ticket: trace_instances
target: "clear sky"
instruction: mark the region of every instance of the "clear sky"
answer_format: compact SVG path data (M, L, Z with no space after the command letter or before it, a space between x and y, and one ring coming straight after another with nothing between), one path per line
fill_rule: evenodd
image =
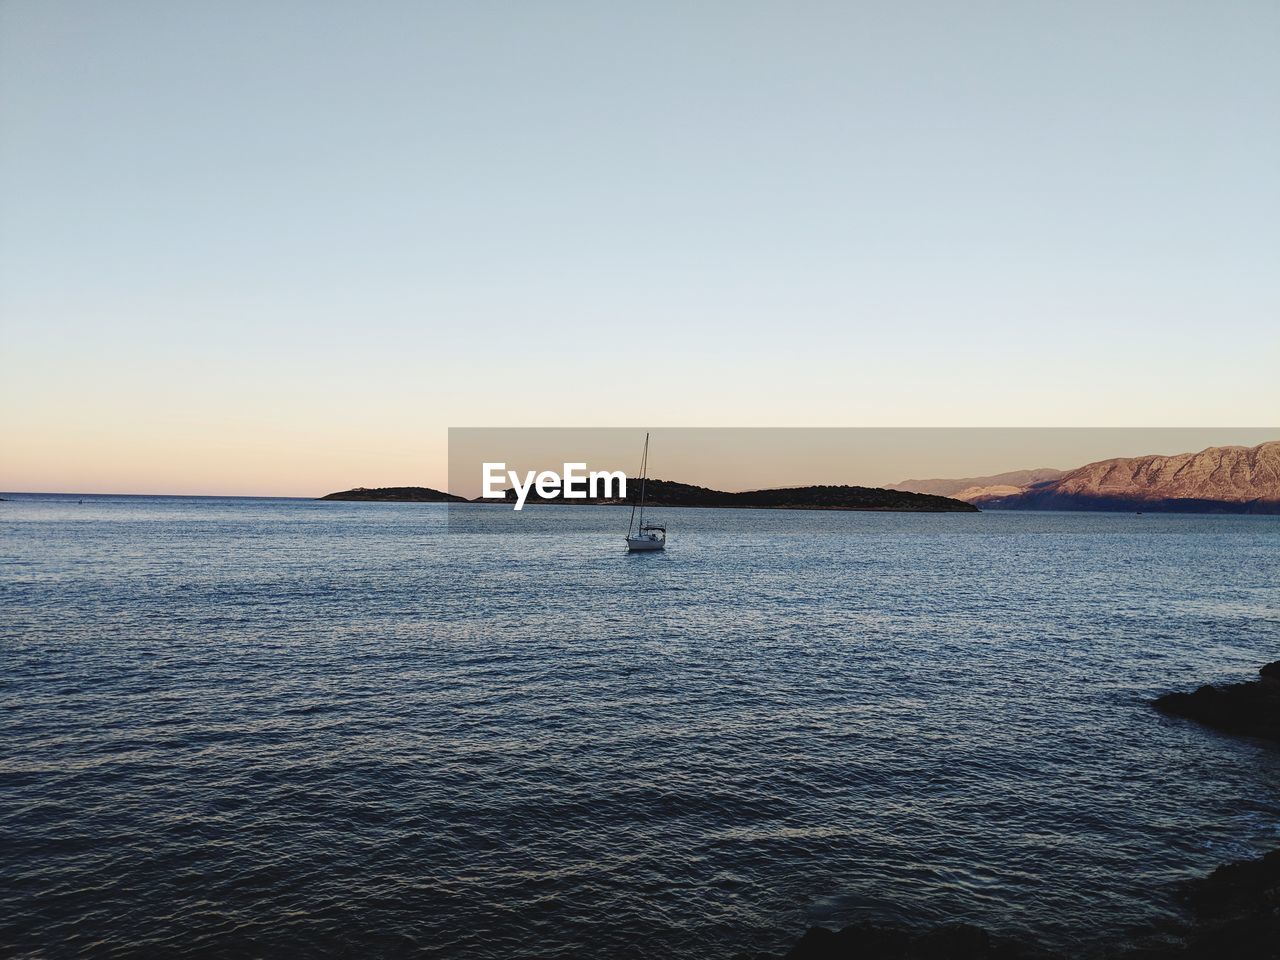
M359 484L446 484L447 426L520 425L1268 425L1280 410L1280 5L1273 2L883 2L515 3L0 0L0 490L314 494Z

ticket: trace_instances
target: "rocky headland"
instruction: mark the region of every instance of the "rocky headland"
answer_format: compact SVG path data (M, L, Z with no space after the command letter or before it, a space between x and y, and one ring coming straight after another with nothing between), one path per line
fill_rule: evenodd
M1280 441L1270 441L1253 447L1221 446L1172 456L1156 455L1101 460L1066 472L1046 468L951 480L910 480L895 484L893 488L946 495L977 504L985 509L1140 511L1280 514Z
M1175 692L1154 700L1155 708L1165 714L1187 718L1228 733L1280 741L1280 660L1261 667L1258 680L1220 686L1205 685L1190 693Z

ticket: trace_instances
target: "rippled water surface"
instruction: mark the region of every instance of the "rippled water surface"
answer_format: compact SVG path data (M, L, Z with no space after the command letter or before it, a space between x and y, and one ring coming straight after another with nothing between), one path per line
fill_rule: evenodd
M666 510L672 541L666 555L625 556L617 509L533 507L547 535L446 532L440 506L210 499L24 497L0 504L0 734L0 942L6 954L196 954L718 958L784 946L808 926L873 916L916 924L961 918L1083 949L1167 916L1170 884L1276 842L1280 815L1280 763L1274 750L1155 715L1146 701L1164 690L1245 677L1280 654L1280 518L1039 514L924 515ZM555 524L563 509L575 511L571 531Z

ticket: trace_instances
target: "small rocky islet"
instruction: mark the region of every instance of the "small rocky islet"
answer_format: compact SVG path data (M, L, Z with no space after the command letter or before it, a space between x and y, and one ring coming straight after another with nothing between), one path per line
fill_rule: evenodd
M432 488L415 486L372 488L358 487L325 495L316 499L328 501L372 502L454 503L464 503L468 502L465 498L440 491Z
M1180 926L1150 931L1146 936L1121 942L1100 955L1108 960L1277 960L1280 956L1280 849L1276 849L1259 858L1227 864L1175 891L1176 898L1186 906L1189 920ZM982 928L962 923L947 924L922 931L860 922L835 932L818 926L807 931L782 960L1068 960L1069 955L1047 950L1036 943L997 936ZM1219 686L1205 685L1190 693L1170 693L1153 700L1152 707L1167 715L1189 719L1230 734L1280 741L1280 660L1262 666L1258 680Z

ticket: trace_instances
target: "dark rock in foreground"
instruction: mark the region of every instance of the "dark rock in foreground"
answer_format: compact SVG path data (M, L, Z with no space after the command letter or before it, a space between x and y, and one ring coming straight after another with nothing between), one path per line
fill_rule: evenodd
M835 932L819 927L811 928L786 956L786 960L1051 960L1059 955L1046 952L1033 945L993 936L984 929L966 924L949 924L919 933L868 924L858 924Z
M426 487L401 487L367 488L360 487L349 490L329 494L317 499L329 501L396 502L453 503L464 503L469 502L464 498Z
M1280 660L1260 668L1260 680L1223 686L1203 686L1192 693L1171 693L1156 699L1153 705L1163 713L1195 720L1213 728L1232 734L1280 740Z
M1183 890L1183 898L1192 911L1193 919L1189 925L1163 933L1162 938L1143 946L1134 946L1119 954L1122 960L1270 960L1280 957L1280 850L1275 850L1258 859L1233 863L1220 867L1207 877L1192 882Z
M1280 850L1274 850L1259 859L1232 863L1216 869L1209 877L1193 883L1188 890L1188 900L1198 921L1187 939L1187 946L1183 952L1169 955L1210 959L1222 957L1247 958L1280 956Z
M1280 849L1257 859L1223 865L1207 877L1189 883L1181 893L1191 912L1190 923L1151 931L1136 942L1117 943L1097 956L1129 960L1274 960L1280 957ZM783 960L1062 960L1062 955L1044 949L1034 943L998 937L981 928L965 924L949 924L921 932L860 923L837 932L822 928L810 928Z

